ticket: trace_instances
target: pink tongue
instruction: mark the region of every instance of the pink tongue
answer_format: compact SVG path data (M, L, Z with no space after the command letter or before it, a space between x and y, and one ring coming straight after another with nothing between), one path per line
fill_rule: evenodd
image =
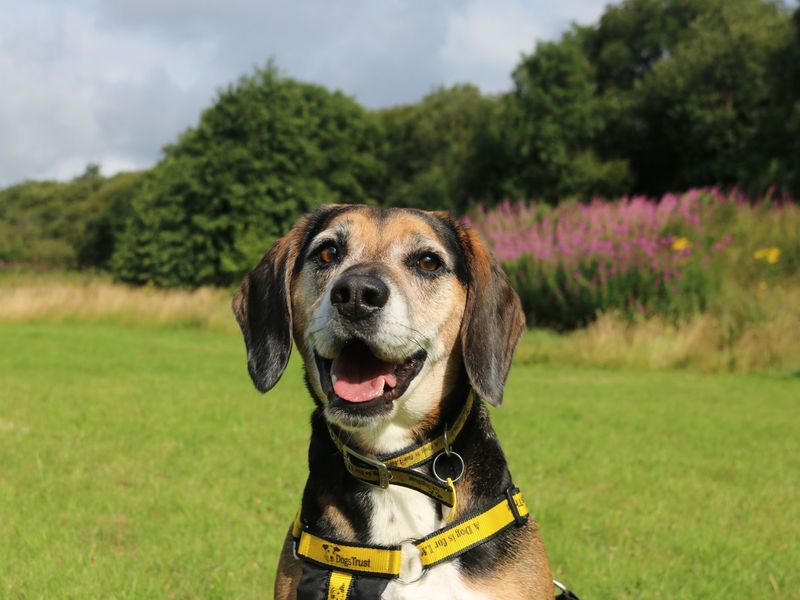
M366 352L348 352L346 348L341 355L333 360L331 370L334 391L341 398L347 401L357 403L369 401L383 394L384 386L395 387L397 382L393 364L381 360Z

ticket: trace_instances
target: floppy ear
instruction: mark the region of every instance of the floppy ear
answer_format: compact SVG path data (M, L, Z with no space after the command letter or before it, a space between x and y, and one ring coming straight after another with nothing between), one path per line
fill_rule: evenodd
M499 406L502 402L503 390L511 365L513 353L525 326L525 319L519 298L499 264L479 236L472 230L459 224L458 229L460 241L467 263L468 288L466 305L460 332L464 364L472 386L481 397L495 406Z
M246 275L232 302L233 312L242 331L248 354L248 370L255 386L261 393L270 390L277 382L285 370L292 348L292 323L290 293L290 279L296 254L296 242L299 227L295 227L291 232L274 244L256 267Z

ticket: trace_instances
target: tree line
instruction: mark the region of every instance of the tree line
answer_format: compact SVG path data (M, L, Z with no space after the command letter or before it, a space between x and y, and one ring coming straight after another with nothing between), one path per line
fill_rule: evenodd
M735 186L760 194L772 188L800 196L800 7L792 12L780 2L761 0L627 0L607 8L595 25L571 27L558 41L540 43L515 66L511 91L488 96L470 83L436 90L415 104L371 111L343 93L286 77L272 62L224 88L196 124L164 149L162 160L149 171L103 178L94 166L70 183L28 182L0 191L0 261L110 269L120 280L161 285L231 285L301 213L327 202L361 202L466 212L476 204L493 205L506 198L557 201L636 194L656 195L702 185Z

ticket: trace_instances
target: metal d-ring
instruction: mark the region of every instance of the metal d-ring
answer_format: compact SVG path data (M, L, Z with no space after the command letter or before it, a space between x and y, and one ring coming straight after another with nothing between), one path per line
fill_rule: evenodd
M437 480L443 483L447 483L447 479L443 479L437 472L437 463L440 458L444 455L451 456L455 456L461 464L461 468L459 474L455 478L451 478L453 483L457 482L463 475L465 471L465 464L463 458L456 452L451 450L450 452L443 452L438 454L435 458L433 462L432 469L433 473Z
M403 557L403 550L406 544L417 551L418 555L413 558L421 562L419 555L419 550L416 546L417 539L409 538L400 542L401 562L401 569L402 571ZM427 574L428 569L421 565L421 569L418 575L412 579L403 579L398 573L397 581L405 585L417 582Z

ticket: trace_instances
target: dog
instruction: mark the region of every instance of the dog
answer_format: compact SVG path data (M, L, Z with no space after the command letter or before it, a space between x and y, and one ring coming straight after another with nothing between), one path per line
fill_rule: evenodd
M309 452L309 471L298 518L285 540L278 567L274 593L276 599L341 598L427 599L440 598L509 600L554 598L554 588L544 545L513 481L484 403L499 407L514 351L526 323L519 299L485 244L473 230L445 213L358 205L325 205L303 218L273 246L244 279L233 300L233 311L244 336L250 375L258 391L266 392L276 384L288 363L293 341L303 359L306 385L314 401ZM503 516L494 535L484 540L490 509ZM414 456L410 468L386 466L400 456ZM370 570L385 557L394 565L383 572Z

